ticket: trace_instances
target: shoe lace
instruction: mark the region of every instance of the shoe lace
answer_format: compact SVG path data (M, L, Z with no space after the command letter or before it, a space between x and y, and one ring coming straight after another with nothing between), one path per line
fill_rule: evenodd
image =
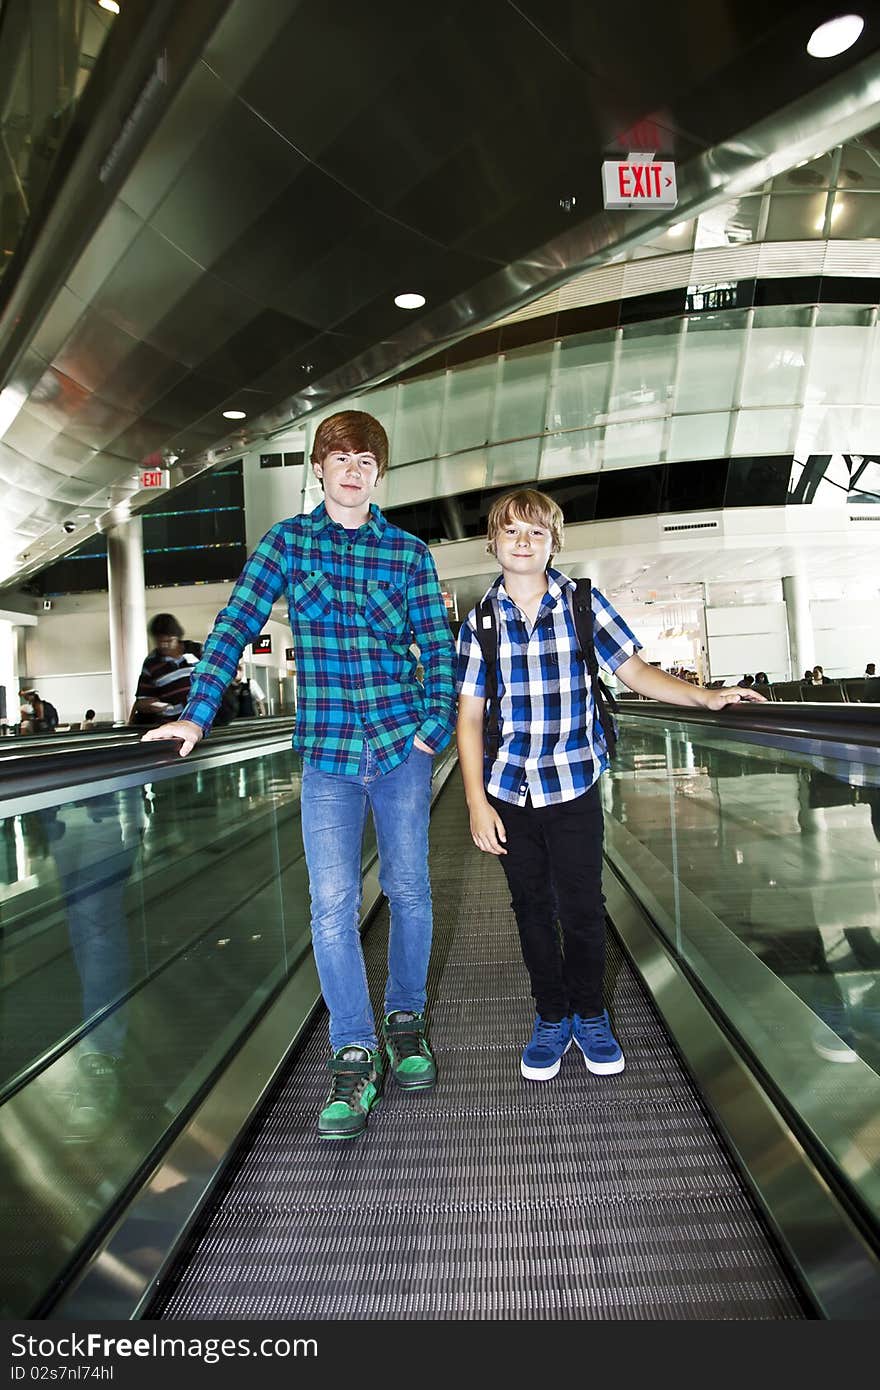
M578 1030L582 1035L586 1035L591 1042L609 1042L610 1025L605 1014L599 1016L588 1018L578 1017Z
M410 1018L391 1022L386 1025L386 1035L389 1041L393 1046L400 1062L410 1057L421 1055L422 1047L423 1025L420 1016L414 1016Z
M558 1036L565 1025L565 1020L558 1022L549 1022L539 1017L536 1022L536 1036L537 1040L555 1041Z
M340 1102L349 1103L365 1085L371 1073L371 1062L337 1058L333 1058L328 1063L331 1074L331 1088L328 1103Z

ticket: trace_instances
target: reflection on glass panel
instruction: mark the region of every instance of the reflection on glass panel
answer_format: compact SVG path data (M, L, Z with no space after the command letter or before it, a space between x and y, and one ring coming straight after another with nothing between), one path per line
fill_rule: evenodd
M791 458L785 457L781 458L756 457L730 459L724 501L725 507L742 506L781 506L786 504L792 468Z
M670 439L667 456L669 460L717 458L725 456L730 415L727 411L712 413L673 416Z
M488 457L490 450L475 450L458 456L438 459L436 465L436 491L438 495L444 496L477 489L486 485L489 467Z
M805 406L802 413L794 450L796 458L805 458L812 454L832 454L838 451L842 453L863 447L859 434L858 407L830 405Z
M822 756L725 740L725 731L688 727L685 721L645 721L623 712L621 749L615 773L602 779L608 856L648 910L673 951L686 962L725 1019L876 1216L880 1216L880 1136L875 1122L880 1102L880 897L876 869L880 828L880 781L876 767L844 760L843 756Z
M555 429L586 428L600 422L598 417L604 417L608 407L608 398L615 334L611 331L588 335L582 338L563 341L557 359L552 414L547 426Z
M435 471L436 461L430 458L415 463L390 469L386 477L386 505L391 507L432 496L435 490Z
M732 406L743 344L742 315L738 313L689 322L682 344L682 354L674 408L679 411L709 411L726 409ZM729 325L728 319L737 319L737 325Z
M604 430L602 426L587 430L576 430L566 434L544 437L540 465L540 478L545 479L598 471L601 466Z
M455 370L449 375L448 394L443 425L441 451L445 453L482 445L488 442L498 370L498 361L494 357L477 365Z
M543 432L549 375L552 358L552 347L546 343L541 348L509 353L501 359L493 432L493 439L520 439Z
M798 194L776 194L771 199L765 241L794 241L821 238L823 229L827 195L823 191L808 195Z
M833 151L827 151L814 160L803 161L772 180L771 188L774 193L805 193L829 188L833 169Z
M808 330L791 328L763 328L755 327L750 337L741 398L743 405L762 405L780 402L798 403L802 400L808 339Z
M603 469L622 468L655 462L661 458L663 433L665 421L661 418L634 421L606 426Z
M837 238L877 240L880 236L880 192L851 193L836 193L832 213L831 236Z
M865 349L868 339L865 329L846 327L815 327L812 335L810 365L805 399L808 405L820 402L837 403L859 401L861 394L860 378Z
M440 431L443 397L445 389L445 373L400 383L393 446L392 462L394 467L416 459L430 458L438 453L440 445Z
M672 333L668 324L658 325L655 331L647 330L645 325L638 325L624 331L609 410L609 419L622 419L665 414L670 400L675 373L675 362L681 325L677 320Z
M800 409L744 409L739 412L732 451L736 455L780 454L793 449L800 416Z
M870 404L880 404L880 321L870 331L870 347L865 348L869 354L866 379L865 401Z
M877 132L870 132L844 147L841 163L836 182L837 188L867 191L880 191L880 148L877 143Z
M69 0L67 4L6 6L3 29L5 86L0 124L0 278L6 269L26 223L39 204L50 177L58 151L75 116L78 101L86 87L113 22L110 12L84 0Z
M723 247L754 241L757 235L762 199L759 194L721 203L701 214L697 221L695 250Z
M492 446L487 452L489 471L488 483L492 486L521 483L533 483L538 477L541 438L530 439Z
M632 251L630 258L634 260L662 256L693 250L697 223L696 218L691 220L675 223L664 231L654 234L649 241L641 244Z

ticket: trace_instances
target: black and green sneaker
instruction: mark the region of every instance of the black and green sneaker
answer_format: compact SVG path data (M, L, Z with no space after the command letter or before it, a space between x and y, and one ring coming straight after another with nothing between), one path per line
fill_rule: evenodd
M383 1059L380 1051L370 1052L362 1046L347 1046L338 1050L327 1063L332 1077L330 1090L318 1120L318 1134L321 1139L349 1139L357 1137L366 1130L369 1112L380 1100L384 1074Z
M382 1033L392 1075L402 1089L417 1090L429 1089L436 1083L437 1073L435 1061L425 1037L425 1024L424 1015L400 1010L388 1014L383 1020Z

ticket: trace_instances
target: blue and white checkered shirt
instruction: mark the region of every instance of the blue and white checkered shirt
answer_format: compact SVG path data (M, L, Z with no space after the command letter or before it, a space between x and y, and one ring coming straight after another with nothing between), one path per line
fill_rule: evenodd
M488 792L498 799L521 807L529 794L535 807L570 801L588 791L608 764L607 750L599 721L594 719L594 700L586 665L580 656L571 603L565 591L574 590L576 582L558 570L548 570L548 592L543 596L533 628L506 592L500 575L484 596L495 602L498 631L497 676L501 746L493 763L487 757L484 776ZM599 663L612 673L642 646L602 593L591 589L596 653ZM486 665L476 636L477 612L474 608L460 628L458 643L457 689L459 693L485 699Z

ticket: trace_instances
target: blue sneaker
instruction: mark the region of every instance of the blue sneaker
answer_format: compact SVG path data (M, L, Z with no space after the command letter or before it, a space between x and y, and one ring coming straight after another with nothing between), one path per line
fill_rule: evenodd
M523 1052L521 1060L521 1073L527 1079L541 1081L552 1079L559 1071L562 1057L571 1046L572 1034L571 1019L565 1018L559 1023L550 1023L537 1016L532 1036Z
M598 1074L612 1074L621 1072L626 1064L622 1051L612 1032L607 1009L600 1016L585 1018L575 1013L572 1031L573 1040L582 1052L588 1071Z

